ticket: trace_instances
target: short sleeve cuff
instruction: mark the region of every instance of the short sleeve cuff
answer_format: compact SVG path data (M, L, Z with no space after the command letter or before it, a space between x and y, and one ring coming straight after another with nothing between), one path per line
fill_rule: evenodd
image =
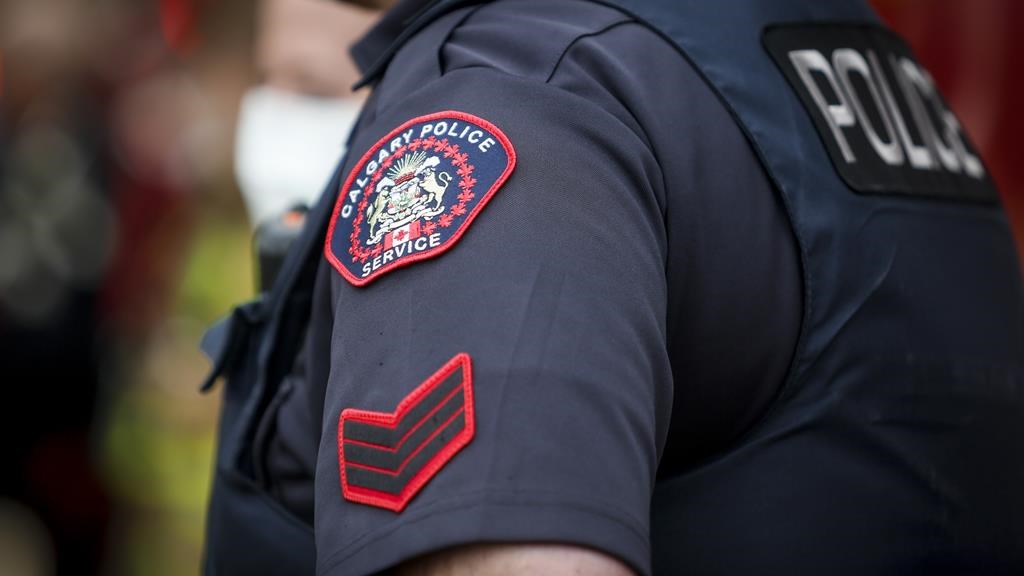
M461 545L484 543L542 542L572 544L594 549L616 557L644 576L651 574L649 541L645 524L605 505L568 498L563 494L486 492L438 501L424 508L404 513L379 529L355 539L348 547L333 552L319 561L317 571L320 576L365 575L375 574L417 556Z

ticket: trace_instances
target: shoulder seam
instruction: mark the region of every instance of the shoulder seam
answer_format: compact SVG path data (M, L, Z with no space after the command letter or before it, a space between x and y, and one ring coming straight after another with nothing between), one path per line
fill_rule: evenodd
M558 71L562 63L574 47L582 41L598 37L622 26L629 25L635 25L645 29L659 37L660 40L665 41L662 37L658 35L644 23L627 14L623 13L623 19L612 23L599 30L589 33L580 35L567 45L565 49L559 57L544 83L549 85ZM644 126L627 104L616 98L616 102L633 120L640 131L639 135L650 153L657 160L658 155L651 138ZM663 183L665 182L664 168L659 160L660 175Z
M600 29L595 31L579 35L566 45L566 46L555 62L544 83L549 84L568 54L580 41L602 35L619 26L636 22L636 20L624 15L624 19L611 23Z
M471 7L448 31L445 35L442 41L438 46L436 55L439 73L439 76L443 76L448 72L444 59L444 49L447 45L455 32L465 24L465 22L480 10L485 4L481 3Z

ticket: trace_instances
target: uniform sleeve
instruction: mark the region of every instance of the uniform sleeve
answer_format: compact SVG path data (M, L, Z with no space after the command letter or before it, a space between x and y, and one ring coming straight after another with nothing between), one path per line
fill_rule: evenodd
M449 110L487 121L509 139L516 165L448 250L389 269L361 286L332 267L330 364L316 474L315 523L319 574L371 574L427 552L474 542L560 542L594 548L621 559L642 574L649 574L649 501L671 410L672 382L666 350L666 245L659 167L643 137L614 114L562 89L482 68L452 71L381 110L354 140L348 171L365 172L357 157L362 150L374 155L378 140L413 119ZM391 169L375 183L397 198L410 170ZM401 230L402 202L394 200L386 227L378 217L375 232ZM334 234L353 239L351 222L336 214ZM428 220L420 219L409 233L422 234ZM375 196L356 209L365 214Z

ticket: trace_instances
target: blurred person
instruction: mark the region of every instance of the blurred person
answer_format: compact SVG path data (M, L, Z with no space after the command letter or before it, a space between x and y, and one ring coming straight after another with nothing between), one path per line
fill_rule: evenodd
M9 471L0 482L0 502L14 501L0 508L0 547L21 548L21 556L4 557L2 572L34 564L42 574L93 574L112 571L128 546L116 526L125 518L123 469L108 467L106 438L112 406L139 378L138 364L148 336L164 315L187 233L195 179L184 141L195 138L195 91L171 65L160 35L155 5L123 0L83 3L72 0L41 0L0 4L0 50L3 54L3 92L0 96L0 355L9 392L3 404L0 433ZM148 462L148 457L136 452L132 462ZM153 493L150 485L136 488L135 493Z
M102 117L105 107L103 86L89 60L96 46L81 24L89 18L86 9L75 2L43 0L0 4L0 49L3 53L3 92L0 96L0 360L6 392L0 407L0 436L5 472L0 479L0 549L18 548L18 554L4 555L2 570L25 570L25 574L94 574L101 568L110 514L109 496L95 461L95 409L99 400L99 295L115 242L114 216L107 187L109 174Z
M347 46L371 23L372 13L324 0L265 0L259 4L256 52L257 68L263 80L246 92L241 104L236 133L235 156L236 177L254 228L296 205L312 205L318 197L335 164L344 151L344 138L354 122L362 103L362 97L353 93L351 87L358 77L347 55Z
M731 574L1018 573L1024 570L1024 394L1024 293L1011 233L987 167L923 67L863 2L745 1L730 5L632 0L498 0L491 2L402 0L352 50L372 90L348 148L268 297L239 307L203 341L215 365L203 388L225 373L225 401L208 527L206 571L212 574L270 573L367 574Z

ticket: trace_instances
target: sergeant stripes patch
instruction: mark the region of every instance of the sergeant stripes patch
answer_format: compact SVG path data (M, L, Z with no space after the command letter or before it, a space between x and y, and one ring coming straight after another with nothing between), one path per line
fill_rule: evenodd
M400 512L428 481L461 449L471 441L475 430L471 367L469 354L459 353L401 401L393 413L373 412L349 408L341 413L338 429L339 465L343 496L348 500Z

